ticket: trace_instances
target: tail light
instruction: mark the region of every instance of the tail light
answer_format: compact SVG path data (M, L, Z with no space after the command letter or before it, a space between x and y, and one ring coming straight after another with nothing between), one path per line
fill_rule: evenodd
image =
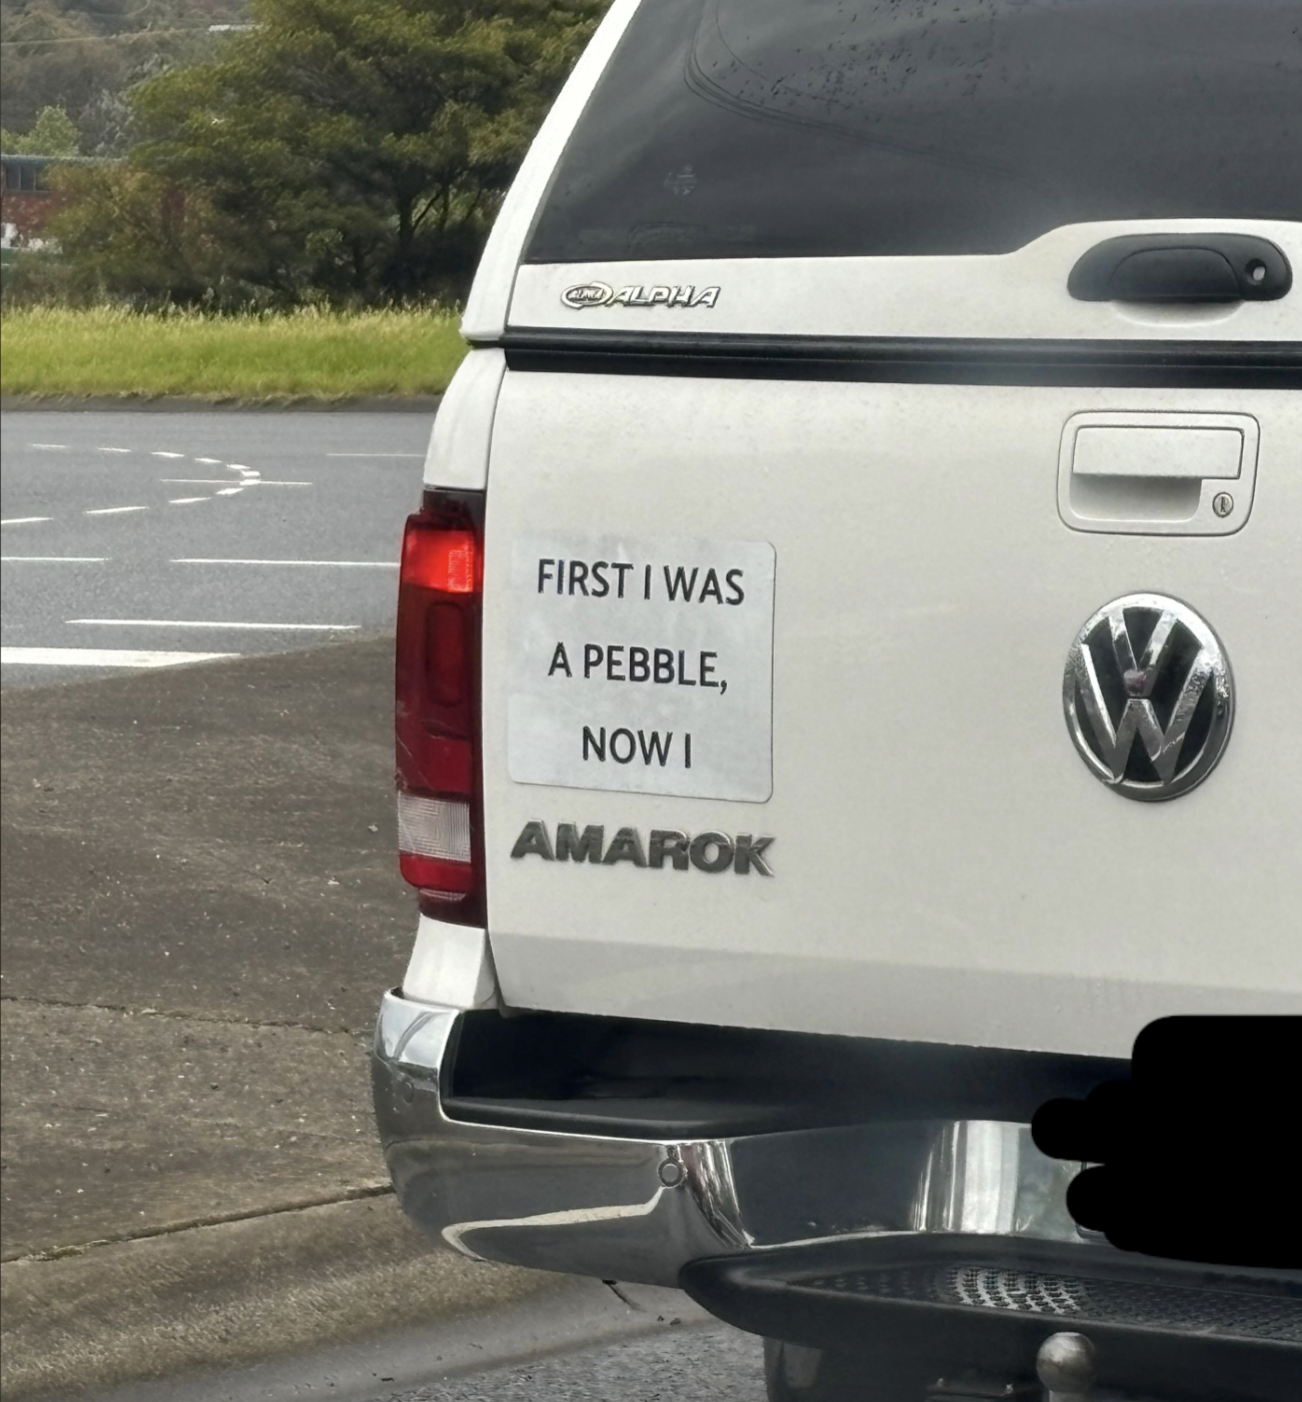
M426 491L420 512L408 518L403 541L397 622L395 725L400 866L403 877L421 892L423 910L439 919L482 926L486 913L483 854L480 737L480 652L482 616L483 491Z

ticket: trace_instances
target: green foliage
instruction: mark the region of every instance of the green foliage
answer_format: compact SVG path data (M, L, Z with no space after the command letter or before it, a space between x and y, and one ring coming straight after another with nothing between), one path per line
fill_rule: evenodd
M465 351L453 316L436 308L389 309L345 315L308 308L285 314L248 314L217 317L177 310L149 315L101 306L81 311L47 307L7 310L3 326L4 355L0 363L0 386L4 394L157 396L175 394L215 399L338 398L361 395L407 395L439 392L445 388Z
M11 283L9 301L19 304L51 299L76 304L97 303L110 293L140 308L202 303L216 310L257 303L256 289L243 285L232 273L221 223L199 196L187 197L163 178L124 162L54 169L49 176L52 187L70 197L67 205L53 216L43 232L57 242L61 255L35 263Z
M80 151L89 155L124 155L129 146L130 134L124 92L134 83L174 65L210 57L224 41L208 29L211 24L238 22L244 18L245 0L61 0L0 0L0 124L12 131L28 131L42 106L63 106L78 127Z
M77 126L61 106L45 106L38 113L26 134L11 133L0 127L0 148L5 154L22 155L74 156L78 154L79 136Z
M69 256L110 292L160 293L165 283L175 300L240 300L283 305L319 299L373 303L433 295L451 299L465 292L489 221L547 107L603 11L606 0L250 0L254 29L231 38L218 60L172 70L135 88L130 98L143 140L132 155L135 171L86 182L84 207L55 230ZM169 227L163 192L170 187L185 194L183 218ZM130 234L117 249L113 232L117 212L126 214Z

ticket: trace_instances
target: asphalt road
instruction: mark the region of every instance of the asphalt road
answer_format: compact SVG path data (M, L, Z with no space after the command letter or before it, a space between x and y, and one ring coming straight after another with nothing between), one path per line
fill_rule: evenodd
M396 978L411 939L411 902L392 871L387 639L172 671L196 654L276 654L390 629L402 518L417 504L429 417L415 414L276 414L10 413L2 417L4 687L101 677L118 680L13 698L6 705L5 1002L31 1044L31 1074L15 1083L32 1133L6 1169L6 1211L18 1251L109 1239L114 1246L39 1263L51 1298L99 1300L100 1331L74 1330L90 1359L70 1376L161 1374L189 1359L219 1363L272 1351L237 1310L265 1308L283 1339L279 1358L189 1383L167 1376L113 1394L245 1402L323 1394L369 1402L763 1400L759 1342L701 1317L673 1291L661 1307L577 1281L578 1306L547 1294L516 1309L521 1273L492 1273L429 1250L386 1201L345 1199L381 1175L364 1100L363 1030L381 989ZM305 1212L383 1218L362 1244L382 1260L317 1266L269 1235L299 1230L300 1177L324 1205ZM439 1320L444 1293L469 1302L475 1286L479 1316ZM356 1275L366 1283L347 1327L332 1312ZM267 1304L272 1259L289 1267L279 1314ZM175 1255L158 1290L147 1256ZM35 1270L28 1269L33 1315L47 1318ZM375 1315L410 1331L400 1342L376 1332ZM339 1339L325 1358L303 1343ZM323 1253L338 1246L313 1218ZM59 1141L37 1142L57 1122ZM332 1113L308 1108L322 1094Z
M626 1340L509 1367L399 1390L385 1389L372 1394L365 1402L765 1402L761 1342L721 1324Z
M101 413L11 412L0 418L3 686L26 686L115 672L129 666L165 666L202 656L280 651L390 627L402 522L417 503L431 419L424 413Z
M430 1320L427 1325L373 1335L344 1345L333 1344L216 1373L143 1382L90 1396L84 1402L294 1402L323 1395L337 1402L766 1402L761 1341L710 1318L679 1291L628 1284L612 1290L595 1281L573 1280L551 1291L471 1315Z

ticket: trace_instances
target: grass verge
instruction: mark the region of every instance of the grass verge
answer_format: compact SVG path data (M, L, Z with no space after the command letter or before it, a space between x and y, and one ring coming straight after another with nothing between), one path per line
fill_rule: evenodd
M258 401L286 398L341 399L360 396L442 393L466 350L452 313L422 310L393 310L339 313L311 309L288 313L215 317L186 312L147 314L106 307L86 310L27 308L7 310L3 316L0 388L5 395L150 397L166 395Z

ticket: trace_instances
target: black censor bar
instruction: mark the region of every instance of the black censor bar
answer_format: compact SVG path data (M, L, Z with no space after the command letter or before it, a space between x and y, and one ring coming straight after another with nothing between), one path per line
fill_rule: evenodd
M1046 1155L1086 1165L1068 1187L1067 1206L1079 1227L1103 1234L1116 1247L1146 1255L1226 1266L1302 1269L1302 1216L1297 1121L1302 1099L1302 1017L1189 1016L1164 1018L1148 1025L1135 1040L1130 1079L1100 1084L1083 1100L1052 1100L1041 1107L1031 1124L1034 1142Z

